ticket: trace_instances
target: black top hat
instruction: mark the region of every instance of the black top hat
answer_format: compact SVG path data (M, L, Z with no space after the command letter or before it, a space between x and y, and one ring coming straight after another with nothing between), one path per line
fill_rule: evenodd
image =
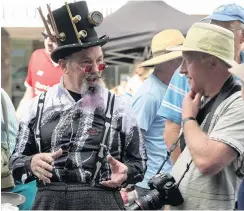
M51 54L52 60L57 63L59 59L65 58L65 57L70 55L83 49L86 49L93 46L102 46L107 43L109 37L105 35L100 38L98 38L97 34L94 27L100 25L103 19L103 17L101 13L97 11L89 13L86 1L81 1L73 3L68 3L60 8L53 11L49 11L48 19L51 24L57 40L58 46Z

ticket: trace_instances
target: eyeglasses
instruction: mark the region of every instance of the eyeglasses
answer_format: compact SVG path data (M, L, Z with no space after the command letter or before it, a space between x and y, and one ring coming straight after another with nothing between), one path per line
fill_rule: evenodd
M86 72L87 72L87 73L92 71L93 65L91 64L87 65L83 67L82 67L78 64L76 62L72 61L72 63L76 64L78 67ZM98 64L98 68L99 72L105 71L104 70L105 68L109 66L105 63L100 63L102 64Z

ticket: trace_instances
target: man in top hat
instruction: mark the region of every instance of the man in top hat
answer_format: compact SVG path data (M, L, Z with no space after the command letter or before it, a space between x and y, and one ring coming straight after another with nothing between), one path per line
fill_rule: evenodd
M168 146L169 146L177 139L179 134L182 121L181 115L182 113L182 102L184 97L189 90L188 79L183 75L179 73L179 68L174 74L170 82L169 87L165 95L160 111L160 115L166 118L165 127L164 138ZM244 53L241 49L241 47L244 42L244 10L242 7L235 4L226 4L228 5L223 5L214 10L213 14L205 18L206 20L210 20L212 24L218 25L223 27L233 32L235 37L234 41L235 51L235 61L238 63L244 63ZM174 163L176 161L180 153L180 147L172 153L172 159ZM184 146L181 146L183 150Z
M62 71L59 65L51 60L50 54L51 54L53 50L57 47L56 41L51 39L48 35L46 29L42 34L44 41L44 49L39 49L33 52L29 62L27 76L25 82L26 90L24 95L20 102L18 107L16 111L16 114L19 120L21 119L23 115L26 110L25 110L29 102L30 104L31 99L47 90L50 86L51 87L59 82L62 75ZM55 33L52 30L51 33Z
M177 182L180 181L179 188L184 200L182 204L171 209L186 209L197 210L203 209L207 210L234 209L237 190L241 181L237 172L244 155L244 121L243 104L240 92L240 85L235 82L232 75L228 72L228 68L237 65L234 59L234 35L231 31L216 25L205 23L195 23L189 30L182 46L171 48L169 50L182 51L183 61L180 69L180 73L186 76L190 87L190 91L186 95L183 101L182 112L182 127L184 135L186 146L173 167L172 174Z
M145 136L145 141L148 159L147 162L147 170L145 174L144 179L142 182L136 184L135 188L138 196L139 197L146 195L149 190L148 182L156 173L167 156L167 147L162 136L164 128L164 121L165 119L157 114L171 78L174 72L179 66L182 60L181 52L172 52L166 51L166 47L170 47L183 44L184 37L179 30L169 29L158 33L153 37L151 47L153 57L145 62L141 63L141 67L152 69L152 73L144 82L138 91L132 99L132 107L135 112L139 126L142 130ZM170 173L172 168L172 164L171 160L168 160L163 167L161 171L165 173Z
M51 54L52 60L60 65L64 73L59 83L40 96L35 98L30 106L21 123L14 152L11 158L11 166L15 180L28 182L34 178L38 178L38 191L32 209L37 210L87 210L110 209L114 210L123 209L124 205L119 191L122 185L133 184L142 180L146 166L146 156L143 137L131 108L119 97L112 94L102 86L101 72L105 69L106 65L103 60L102 46L108 41L107 35L98 38L94 27L102 23L102 14L97 11L89 13L86 2L80 1L65 5L49 14L55 36L51 39L57 39L58 47Z
M234 67L230 69L228 70L239 79L242 85L242 98L244 101L244 64L240 64L239 66ZM244 210L244 180L242 180L242 182L239 188L238 195L238 199L237 206L238 210ZM242 178L244 175L244 160L242 160L240 171Z

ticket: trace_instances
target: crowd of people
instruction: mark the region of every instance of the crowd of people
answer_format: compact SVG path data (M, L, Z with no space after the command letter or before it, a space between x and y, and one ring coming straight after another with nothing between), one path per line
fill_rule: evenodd
M25 196L25 202L19 206L19 210L117 210L130 209L132 204L141 209L204 210L244 209L244 86L244 52L241 48L244 42L244 8L235 4L221 5L209 16L192 25L185 37L177 29L166 29L153 36L151 44L152 58L141 62L135 61L136 67L134 76L130 79L123 77L119 86L112 90L108 90L102 78L102 72L106 70L102 48L110 40L107 35L98 38L95 27L102 23L102 14L97 11L90 15L86 1L78 1L74 3L67 3L54 11L50 11L45 19L39 9L45 28L42 34L44 38L44 49L36 50L32 55L29 63L26 81L26 92L15 114L13 104L5 91L1 88L1 135L2 191L19 193ZM157 189L159 196L151 194L152 189Z

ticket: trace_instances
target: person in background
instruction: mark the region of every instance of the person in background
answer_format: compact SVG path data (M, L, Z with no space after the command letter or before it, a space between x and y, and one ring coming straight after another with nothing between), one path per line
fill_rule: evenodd
M89 13L86 1L80 1L73 3L69 3L49 13L53 21L52 26L58 33L54 35L58 41L58 46L51 54L52 60L60 65L64 73L59 84L55 85L39 96L34 98L20 125L16 146L10 162L14 177L17 181L38 179L38 190L32 210L39 210L118 210L122 210L124 206L119 190L125 185L132 184L142 181L146 167L146 154L143 135L137 124L135 115L130 106L119 96L110 93L108 89L104 88L101 75L106 67L101 46L105 45L110 37L105 35L99 38L94 27L101 24L103 18L101 13L97 11Z
M27 107L31 100L31 99L45 91L50 87L58 83L59 83L62 73L62 71L60 67L57 63L53 62L50 56L52 52L57 46L56 40L52 40L48 35L46 29L42 33L44 40L44 49L39 49L33 52L29 62L27 76L25 82L26 90L24 95L20 102L16 111L17 119L21 119ZM51 29L51 33L55 33L52 31Z
M241 81L242 89L242 98L244 102L244 64L240 64L239 66L229 69L230 73L231 73L237 77ZM243 179L242 180L242 182L239 188L238 194L238 198L237 205L238 210L244 210L244 179ZM240 172L242 177L242 179L244 176L244 160L243 158L241 165Z
M128 78L130 78L126 75L122 75L120 78L120 84L109 91L111 91L111 92L116 94L121 95L125 94L125 88L128 81Z
M14 150L16 142L16 138L19 125L18 119L17 119L14 106L13 105L11 100L6 92L1 88L1 101L5 101L7 109L7 113L6 116L8 119L8 123L9 143L9 152L11 155ZM36 182L34 181L27 184L23 184L17 181L15 181L15 187L8 190L9 191L14 193L18 193L24 195L26 199L24 203L19 206L20 211L21 210L30 210L34 201L36 192L37 191ZM4 120L3 109L1 105L1 147L2 147L6 150L8 149L7 136L6 125Z
M171 78L175 70L180 64L182 60L181 52L167 52L165 48L183 44L184 37L180 31L172 29L166 30L160 32L153 37L151 47L153 57L150 59L140 64L140 67L147 68L152 68L152 73L143 83L139 89L132 98L132 107L136 115L138 123L145 136L145 141L148 159L147 162L147 169L143 181L135 185L136 195L139 197L145 196L150 189L148 185L148 182L157 172L162 163L167 158L167 147L162 136L164 128L164 123L165 119L157 114ZM172 168L172 161L169 159L162 168L161 172L170 173Z
M184 75L180 73L180 69L177 69L174 74L170 82L169 86L167 90L160 109L159 114L160 115L166 118L165 124L165 128L163 136L169 149L174 141L176 141L179 135L182 121L182 103L185 95L188 93L189 89L188 79ZM242 7L235 4L226 4L228 5L223 5L214 10L213 14L205 18L204 20L210 20L212 24L218 25L223 27L233 32L234 33L235 61L238 63L244 63L244 53L241 49L241 47L244 42L244 10ZM175 162L180 154L182 152L179 145L171 155L172 161Z
M143 84L144 80L148 78L148 77L151 73L148 68L147 68L140 66L141 62L140 61L136 61L134 65L135 65L135 70L133 72L132 76L128 81L125 88L125 96L128 98L132 98L130 97L134 96L141 86Z

